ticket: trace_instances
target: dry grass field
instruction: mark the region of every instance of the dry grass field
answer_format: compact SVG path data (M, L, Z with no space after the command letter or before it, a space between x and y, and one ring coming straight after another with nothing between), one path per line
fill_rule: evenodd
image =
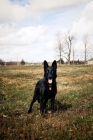
M37 81L38 80L43 77L43 64L42 66L38 66L34 65L36 66L12 66L0 67L0 140L93 140L93 65L71 65L73 66L66 65L58 66L57 73L57 84L58 90L55 103L55 110L53 114L51 114L50 109L50 103L49 101L47 107L49 112L42 117L40 114L39 109L39 104L36 102L33 107L33 111L31 114L27 114L28 109L33 95L35 85Z

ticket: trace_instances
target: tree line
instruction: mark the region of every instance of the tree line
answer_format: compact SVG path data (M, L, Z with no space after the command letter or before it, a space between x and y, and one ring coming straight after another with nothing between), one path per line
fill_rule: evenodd
M76 50L75 49L75 45L74 45L77 39L75 34L72 34L70 30L65 33L63 32L57 32L56 37L56 41L55 50L56 54L59 59L59 60L60 65L62 61L64 58L69 65L71 61L71 57L72 57L73 65L75 61ZM88 34L85 34L82 38L82 42L84 50L84 54L81 55L83 55L82 57L84 61L85 65L87 61L87 60L92 57L93 57L93 46L92 42L91 42ZM81 49L80 47L79 45L79 49Z
M17 65L19 63L15 61L4 62L1 58L0 60L0 65ZM25 62L23 58L21 61L22 62L18 62L22 65L25 65Z

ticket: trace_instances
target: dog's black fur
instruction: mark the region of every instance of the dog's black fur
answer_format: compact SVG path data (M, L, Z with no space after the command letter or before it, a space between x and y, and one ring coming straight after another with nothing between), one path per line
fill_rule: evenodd
M56 79L57 75L56 72L57 68L57 64L56 60L53 61L52 66L48 66L48 64L46 60L44 62L44 78L38 81L35 88L33 99L30 105L30 107L28 111L29 114L32 110L33 103L36 102L37 99L40 104L40 111L42 115L44 113L46 108L46 104L48 101L48 99L51 99L51 108L52 112L54 109L55 95L56 97L57 89Z

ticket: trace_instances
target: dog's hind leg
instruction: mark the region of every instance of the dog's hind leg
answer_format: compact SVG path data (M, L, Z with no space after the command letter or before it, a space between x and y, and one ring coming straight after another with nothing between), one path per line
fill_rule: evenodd
M35 103L37 99L38 100L39 91L38 84L37 84L35 88L34 93L33 99L30 105L30 107L28 111L28 113L31 113L32 111L32 107L34 103L34 101Z
M31 113L32 111L32 107L34 103L35 101L36 103L36 99L34 97L30 105L30 107L28 111L28 113Z

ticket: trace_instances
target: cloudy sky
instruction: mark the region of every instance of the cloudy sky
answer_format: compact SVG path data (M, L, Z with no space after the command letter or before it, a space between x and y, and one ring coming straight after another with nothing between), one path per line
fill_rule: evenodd
M93 36L93 0L64 0L66 1L58 0L3 0L1 1L0 2L0 59L4 60L5 61L20 61L23 59L28 62L41 62L46 59L48 61L52 61L57 58L54 50L55 42L55 36L58 31L64 32L68 30L70 30L78 36L81 36L85 34L89 34ZM75 44L77 51L79 54L77 55L77 59L81 59L80 56L80 49L82 52L83 48L83 44L79 41L77 39Z

